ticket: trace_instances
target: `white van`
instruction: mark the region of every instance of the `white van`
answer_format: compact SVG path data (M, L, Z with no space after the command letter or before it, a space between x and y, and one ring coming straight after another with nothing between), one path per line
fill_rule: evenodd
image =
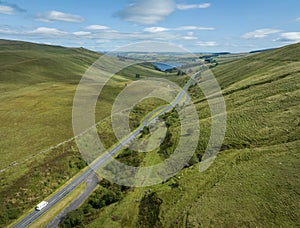
M47 201L43 201L41 202L36 206L36 210L39 211L45 207L48 203Z

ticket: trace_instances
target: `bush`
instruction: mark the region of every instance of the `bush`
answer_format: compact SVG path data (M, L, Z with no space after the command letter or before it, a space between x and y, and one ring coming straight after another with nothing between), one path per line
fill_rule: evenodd
M6 215L6 211L5 213L1 213L0 216L0 224L4 224L8 223L9 219L7 213Z
M147 135L151 132L150 131L148 126L145 126L143 129L142 133L144 134L142 135Z
M17 208L11 208L7 211L7 215L9 219L17 219L18 218L20 214L20 210Z
M84 217L83 212L82 210L74 210L76 211L72 211L67 214L66 218L65 218L60 226L60 227L64 228L79 227L83 227L82 222Z
M117 201L122 198L122 194L120 190L115 191L105 188L102 187L94 192L90 198L88 202L93 208L98 209L99 209L105 206L113 203Z
M162 225L159 219L159 216L160 206L162 203L162 201L158 196L156 192L152 192L154 193L147 194L143 197L139 206L138 223L138 227L162 227Z

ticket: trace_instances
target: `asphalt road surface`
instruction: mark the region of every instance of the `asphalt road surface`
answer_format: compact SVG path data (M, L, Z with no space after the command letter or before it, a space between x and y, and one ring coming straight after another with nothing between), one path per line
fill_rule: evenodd
M86 181L85 179L85 181L87 185L84 191L68 206L53 219L46 227L47 228L57 227L62 220L64 219L68 212L69 212L78 208L88 197L94 190L99 182L98 177L95 173L94 175L90 175Z
M97 170L108 161L113 158L116 154L130 142L138 136L145 126L148 126L155 121L162 115L168 112L174 108L181 100L185 95L189 96L187 90L193 82L194 78L199 72L197 72L191 77L182 90L171 104L163 108L159 108L160 110L155 117L151 119L153 112L148 115L142 123L140 127L139 127L128 136L120 142L106 154L99 158L94 162L90 165L90 167L77 177L74 180L48 200L48 205L41 210L36 212L36 210L32 212L15 225L14 227L18 228L23 227L27 227L45 213L58 202L62 199L79 185L83 182L95 175L94 170ZM54 226L56 225L57 221L52 221Z

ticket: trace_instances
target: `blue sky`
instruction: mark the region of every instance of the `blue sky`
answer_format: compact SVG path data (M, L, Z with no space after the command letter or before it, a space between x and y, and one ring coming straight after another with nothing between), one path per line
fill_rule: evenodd
M132 43L142 41L157 41L170 42L183 47L193 52L221 51L240 52L277 47L293 43L300 42L300 0L287 0L283 1L273 0L213 0L209 1L189 0L120 0L116 1L106 0L89 0L85 1L73 0L46 0L42 1L30 0L0 0L0 38L21 40L74 47L82 46L97 51L108 51Z

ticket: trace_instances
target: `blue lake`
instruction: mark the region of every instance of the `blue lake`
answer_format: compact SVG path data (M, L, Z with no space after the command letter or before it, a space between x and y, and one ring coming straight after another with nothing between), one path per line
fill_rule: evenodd
M181 66L181 64L180 63L176 63L160 62L153 62L152 64L162 71L167 71L165 70L171 69L175 67Z

